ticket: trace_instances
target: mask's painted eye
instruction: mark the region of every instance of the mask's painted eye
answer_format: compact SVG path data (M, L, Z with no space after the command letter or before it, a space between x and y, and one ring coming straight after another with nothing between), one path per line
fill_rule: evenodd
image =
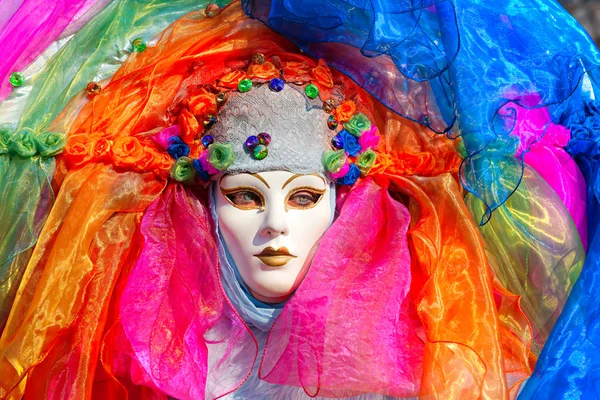
M288 208L295 209L307 209L315 207L318 203L322 197L325 191L314 188L297 188L292 192L287 199L286 204Z
M247 187L239 187L230 189L220 188L223 194L231 204L240 209L247 210L264 209L265 203L266 203L262 194L255 189Z

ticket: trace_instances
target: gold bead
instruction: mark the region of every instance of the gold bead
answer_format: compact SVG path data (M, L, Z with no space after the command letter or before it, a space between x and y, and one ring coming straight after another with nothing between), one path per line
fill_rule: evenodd
M323 110L327 113L332 113L335 108L335 104L333 100L331 99L329 99L324 102L323 103Z
M252 61L254 64L258 64L261 65L265 63L266 59L264 54L260 53L256 53L252 55Z
M211 18L217 15L220 11L219 5L212 3L206 7L205 12L207 17Z
M86 90L88 94L88 95L93 96L98 95L101 91L102 89L100 85L96 82L91 82L86 86Z
M227 94L223 92L221 92L216 95L216 101L218 106L221 106L226 103L227 99Z

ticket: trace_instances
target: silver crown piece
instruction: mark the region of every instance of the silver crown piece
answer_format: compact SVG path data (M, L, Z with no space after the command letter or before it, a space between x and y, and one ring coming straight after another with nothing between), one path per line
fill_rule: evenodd
M335 134L327 125L328 114L323 110L322 101L318 98L311 100L301 92L301 88L286 84L281 92L270 91L267 83L244 93L231 93L228 101L220 111L217 122L207 133L213 136L216 142L229 143L233 146L236 157L235 161L227 168L227 173L253 173L277 170L283 170L299 174L319 173L325 176L326 171L322 164L322 153L330 149L330 140ZM245 148L245 141L251 135L257 136L265 131L272 137L268 149L268 156L261 160L255 159L251 150Z

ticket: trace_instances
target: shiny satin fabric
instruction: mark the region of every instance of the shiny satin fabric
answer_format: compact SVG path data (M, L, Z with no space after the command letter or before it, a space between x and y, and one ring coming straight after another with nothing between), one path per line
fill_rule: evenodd
M535 352L539 354L563 308L569 294L579 275L586 256L575 226L567 210L555 191L530 166L526 166L521 185L503 206L499 208L487 225L479 227L485 241L485 248L494 274L502 285L520 297L520 306L532 324L535 346ZM478 220L485 211L474 196L468 196L467 203L475 220Z
M112 168L100 156L81 168L68 169L60 158L55 183L61 189L29 263L0 343L0 393L11 398L39 398L49 394L67 393L71 398L164 398L168 395L191 396L201 392L202 381L179 378L177 388L168 384L178 367L202 370L208 364L207 389L217 397L221 388L235 388L244 375L224 373L238 364L213 362L202 346L212 340L215 345L230 332L248 332L236 327L234 311L214 336L192 335L201 319L178 310L176 301L181 301L183 309L207 312L199 287L186 288L185 280L198 278L194 273L165 281L160 273L177 271L172 263L157 266L156 294L143 267L162 259L164 244L148 235L160 235L163 227L187 241L194 218L168 219L178 203L187 212L199 212L196 200L180 188L165 189L167 183L152 173L141 174ZM416 313L401 313L403 321L417 324L424 355L411 365L422 363L422 374L415 373L420 367L401 371L423 399L470 398L513 399L523 379L530 374L535 357L530 350L532 335L529 322L519 307L519 298L502 287L491 271L482 238L469 214L457 178L459 162L453 142L400 117L356 88L372 112L383 139L381 149L394 158L380 165L371 190L384 202L399 231L406 228L406 206L411 218L406 237L398 248L407 245L410 252L410 289L407 295ZM244 16L237 2L213 19L206 19L202 12L190 14L167 29L158 44L130 57L98 96L84 106L72 126L69 139L88 147L98 141L130 136L144 139L168 125L167 109L182 84L210 82L222 75L225 63L248 59L257 51L298 51L295 47L259 22ZM176 296L161 304L159 296L173 289L172 293L188 292L183 300ZM160 323L152 327L143 312L146 304ZM194 66L204 72L195 76L199 81L185 81ZM182 364L182 358L194 355L199 366ZM77 113L77 102L72 102L62 115ZM211 369L224 380L211 385ZM196 243L194 248L202 251L212 264L211 253ZM142 281L147 287L141 291L127 285ZM339 202L354 195L340 191ZM408 282L399 280L402 295ZM397 266L405 266L405 250ZM393 201L383 191L389 187ZM185 329L173 327L180 320ZM390 314L391 323L401 316ZM191 265L188 255L183 264Z
M600 287L600 236L598 230L600 218L599 208L600 190L600 169L598 163L598 142L600 130L592 129L587 137L575 135L569 143L568 150L573 155L587 182L589 249L581 274L574 287L562 313L542 352L534 373L518 399L596 399L599 393L598 380L600 376L600 361L598 354L600 347L599 317L600 313L600 303L597 298ZM594 121L594 117L598 117L597 104L591 103L586 104L586 115L575 115L570 126L573 130L576 124L587 125ZM590 106L595 106L595 111L591 112Z

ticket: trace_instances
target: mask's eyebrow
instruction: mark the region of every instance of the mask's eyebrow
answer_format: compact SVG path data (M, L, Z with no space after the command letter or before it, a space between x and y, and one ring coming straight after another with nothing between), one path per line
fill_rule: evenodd
M282 189L284 189L290 182L299 177L303 176L307 176L307 175L297 174L296 174L292 176L283 184ZM308 174L308 175L312 175L317 177L322 180L325 185L326 185L325 179L316 173L312 173L314 174Z
M270 189L270 186L264 178L257 173L250 173L248 174L258 179L263 183L264 183L267 188ZM224 177L228 175L224 175L220 178L219 183L219 187L221 184L221 182Z

